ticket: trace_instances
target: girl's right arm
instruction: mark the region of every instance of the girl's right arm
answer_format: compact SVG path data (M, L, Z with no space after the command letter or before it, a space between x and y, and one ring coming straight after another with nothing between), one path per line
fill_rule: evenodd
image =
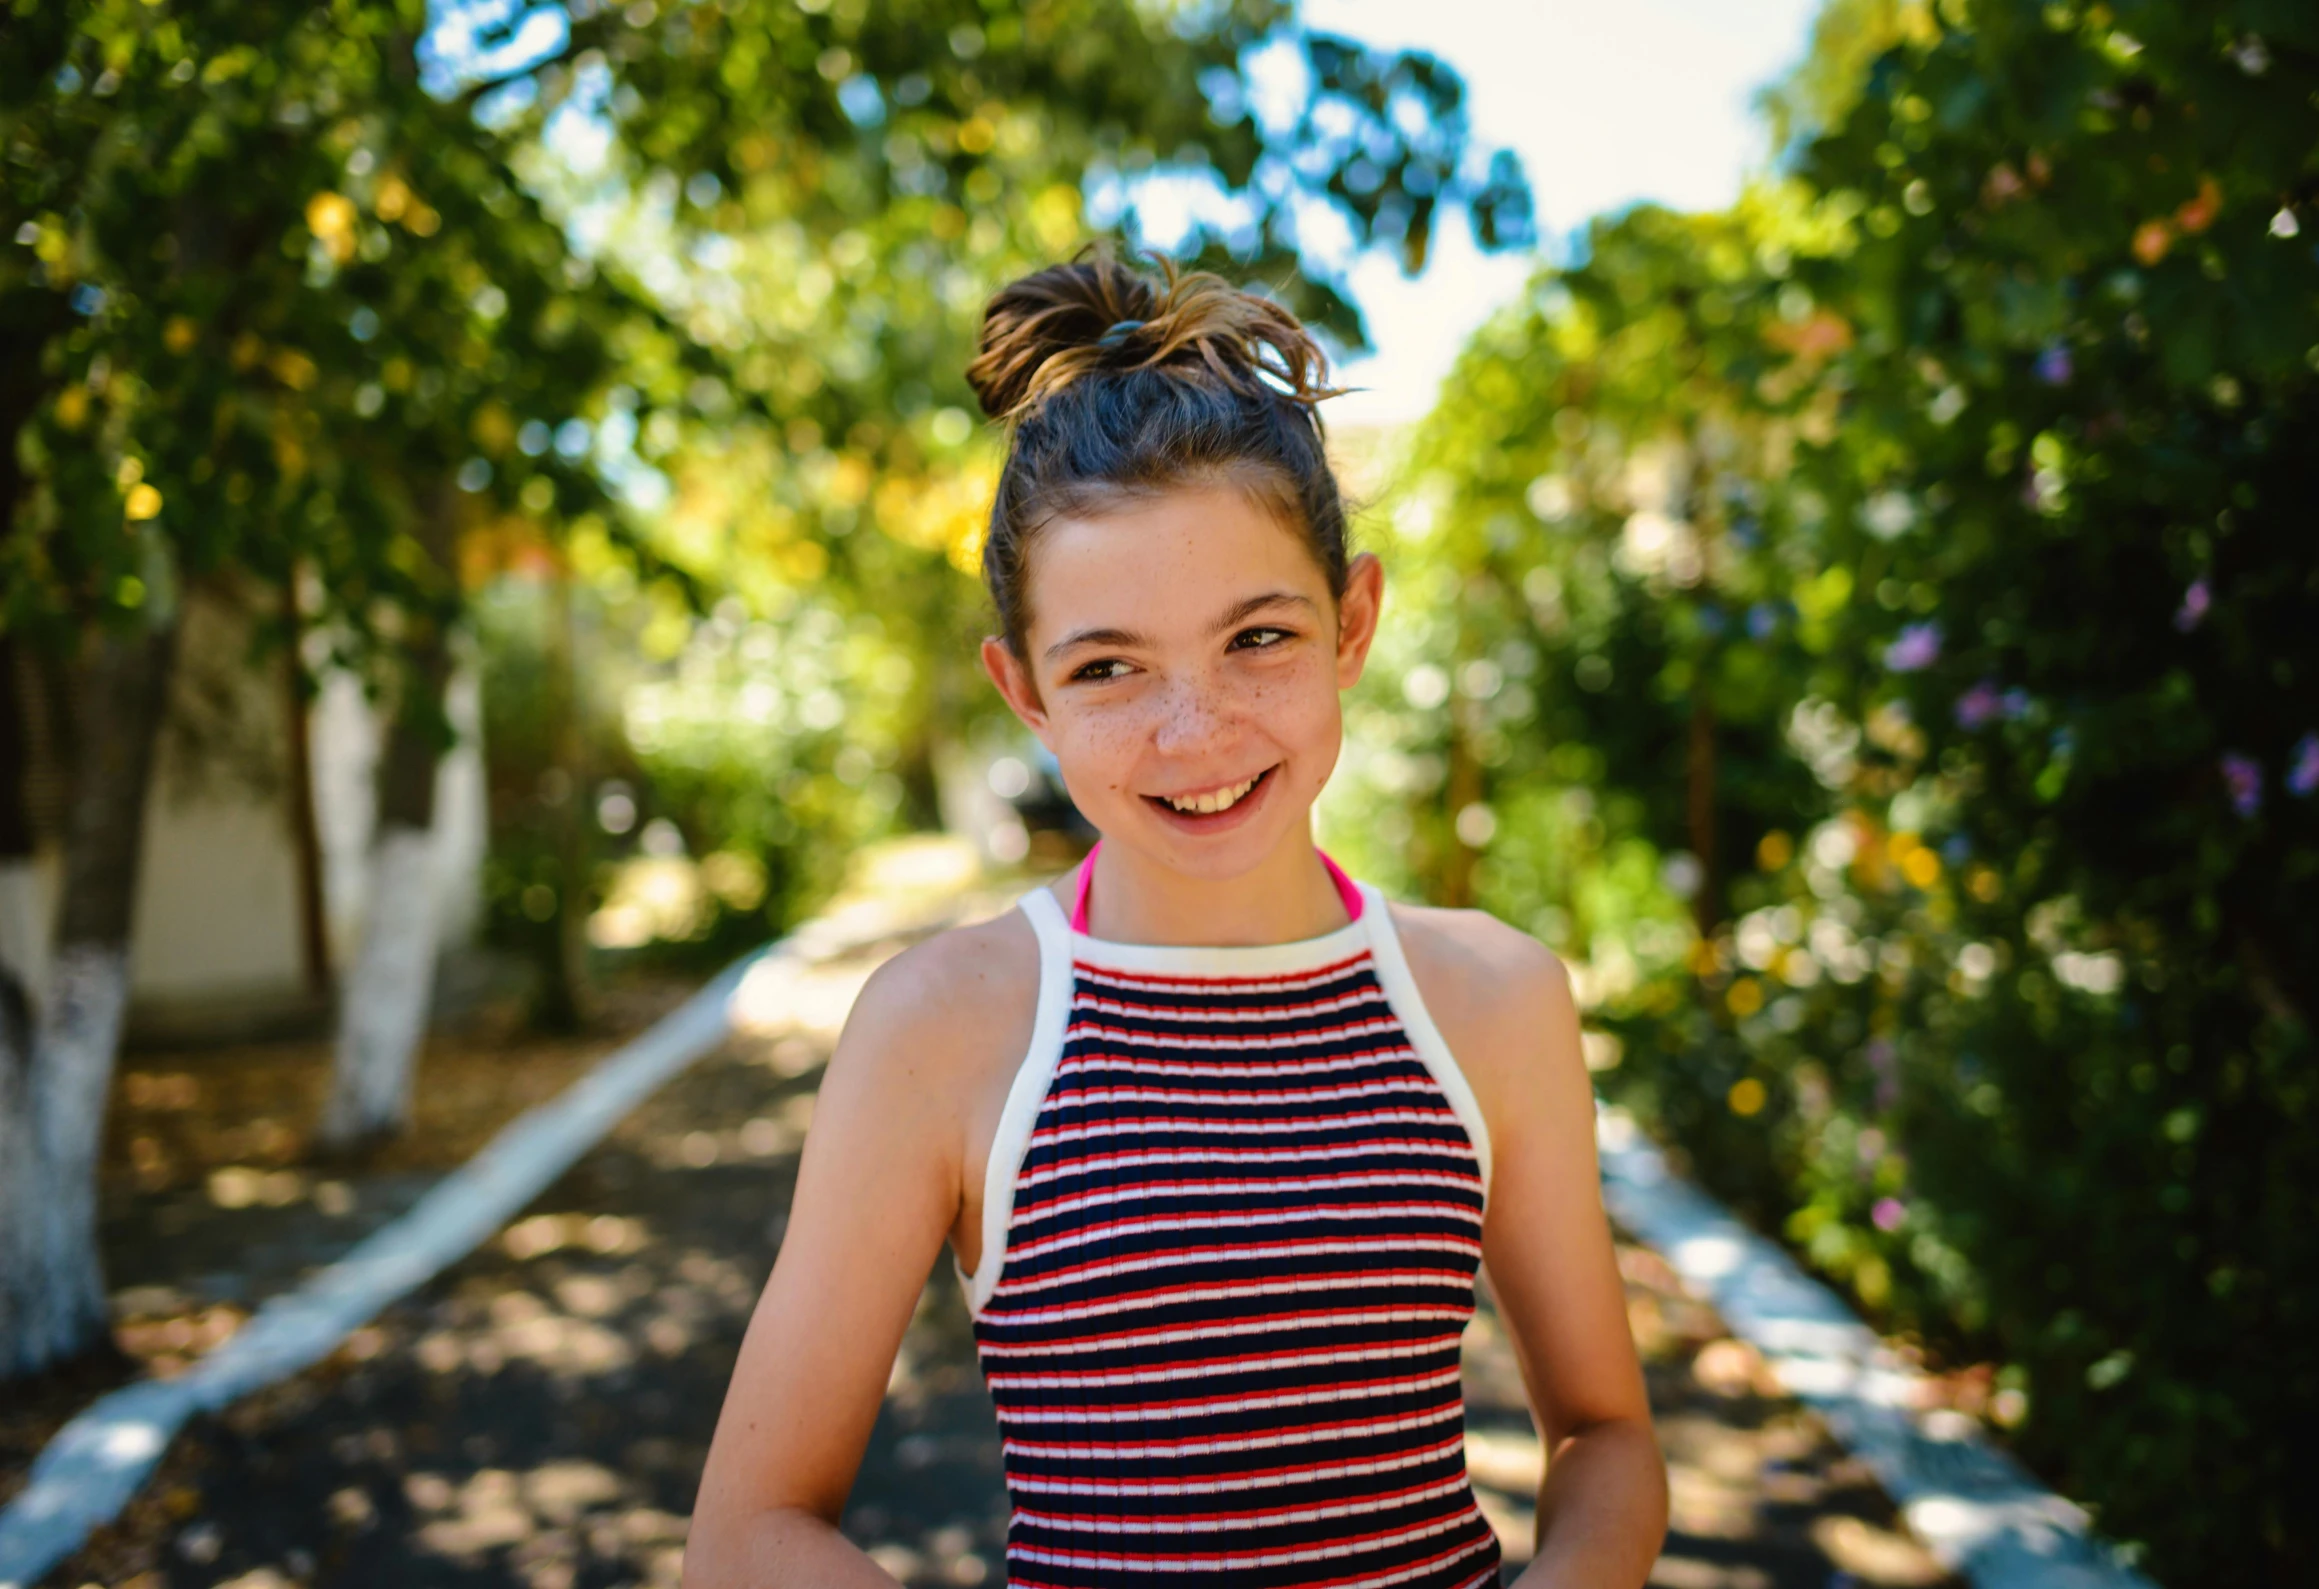
M837 1041L818 1099L778 1257L743 1339L703 1472L684 1557L683 1589L770 1589L777 1585L892 1586L895 1581L839 1533L836 1526L882 1401L903 1332L960 1206L959 1077L970 1069L958 1051L988 986L954 934L942 934L883 962L867 980Z

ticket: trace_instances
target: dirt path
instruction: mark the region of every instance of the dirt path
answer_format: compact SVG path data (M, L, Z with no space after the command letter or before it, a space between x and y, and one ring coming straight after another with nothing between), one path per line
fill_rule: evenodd
M739 1039L669 1086L490 1244L365 1330L330 1362L189 1431L132 1512L46 1581L64 1589L95 1583L143 1589L525 1585L532 1589L675 1586L695 1484L744 1326L774 1253L838 998L823 997L820 1028ZM1677 1589L1816 1589L1833 1585L1943 1583L1928 1557L1893 1530L1891 1505L1799 1407L1760 1393L1757 1366L1651 1253L1622 1248L1631 1309L1674 1475L1675 1528L1653 1581ZM978 1380L963 1304L946 1260L937 1267L910 1328L844 1526L905 1583L969 1585L1002 1576L1006 1510L991 1409ZM1485 1506L1516 1564L1527 1558L1540 1456L1504 1333L1485 1310L1467 1339L1472 1465ZM832 994L866 968L831 967Z

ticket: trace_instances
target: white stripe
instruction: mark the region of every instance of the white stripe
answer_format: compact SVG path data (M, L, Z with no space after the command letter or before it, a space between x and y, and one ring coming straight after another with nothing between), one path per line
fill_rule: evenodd
M1426 1076L1293 1089L1234 1089L1227 1092L1206 1092L1196 1089L1123 1086L1051 1091L1046 1104L1051 1110L1101 1103L1138 1102L1164 1103L1183 1102L1219 1105L1302 1104L1412 1092L1439 1092Z
M1109 1498L1183 1497L1225 1494L1243 1490L1283 1488L1290 1485L1327 1482L1349 1477L1371 1477L1420 1465L1454 1451L1462 1451L1463 1434L1435 1445L1382 1457L1316 1465L1292 1474L1274 1470L1214 1479L1187 1479L1174 1481L1094 1480L1079 1478L1052 1481L1033 1475L1018 1475L1013 1487L1025 1493L1082 1495Z
M1333 1013L1364 1006L1376 1006L1391 1013L1380 988L1373 985L1335 998L1287 1002L1278 1005L1244 1009L1214 1008L1198 1004L1177 1007L1148 1005L1126 999L1106 998L1084 992L1075 995L1072 1010L1091 1010L1121 1017L1185 1023L1245 1023L1286 1020Z
M1264 1179L1221 1179L1203 1183L1175 1182L1147 1182L1059 1199L1026 1212L1018 1211L1012 1228L1024 1231L1041 1220L1123 1201L1167 1197L1227 1196L1247 1193L1285 1195L1294 1193L1360 1189L1383 1185L1472 1191L1477 1188L1474 1179L1414 1171L1387 1170L1362 1174Z
M1413 1204L1357 1204L1336 1208L1309 1207L1236 1213L1191 1214L1116 1221L1035 1240L1010 1243L1010 1253L1023 1260L1096 1242L1163 1232L1277 1227L1317 1220L1354 1220L1394 1216L1455 1218L1469 1221L1478 1231L1482 1221L1474 1211L1454 1205L1417 1203Z
M1164 973L1155 975L1099 965L1075 956L1073 966L1078 980L1130 992L1183 994L1206 997L1221 995L1239 996L1301 991L1363 972L1371 959L1366 949L1356 949L1319 967L1276 975L1209 977L1193 973L1198 985Z
M1469 1482L1463 1475L1398 1495L1354 1501L1273 1508L1224 1518L1121 1518L1024 1511L1015 1513L1020 1520L1060 1531L1134 1536L1183 1535L1213 1531L1224 1524L1237 1528L1258 1528L1392 1511L1464 1490Z
M1274 1060L1248 1064L1159 1060L1142 1056L1096 1052L1076 1055L1056 1066L1055 1074L1059 1077L1096 1072L1124 1072L1131 1075L1202 1078L1257 1077L1268 1078L1370 1070L1385 1064L1401 1063L1417 1065L1422 1073L1422 1064L1406 1044L1313 1060Z
M1363 1143L1325 1144L1291 1148L1156 1149L1112 1154L1091 1154L1024 1172L1019 1183L1024 1190L1069 1176L1150 1165L1232 1164L1366 1158L1387 1151L1471 1161L1476 1157L1468 1144L1420 1139L1388 1139Z
M1003 1428L1043 1424L1075 1424L1087 1427L1087 1438L1101 1438L1093 1426L1114 1422L1133 1426L1235 1413L1362 1402L1456 1384L1460 1371L1454 1366L1431 1374L1393 1380L1214 1398L1182 1404L1128 1404L1000 1409L999 1420Z
M1002 1449L1009 1454L1035 1458L1067 1458L1086 1461L1142 1461L1172 1456L1227 1455L1313 1444L1325 1440L1346 1440L1405 1433L1463 1418L1462 1405L1454 1403L1399 1417L1353 1425L1331 1424L1253 1434L1196 1439L1109 1444L1108 1449L1097 1450L1087 1440L1054 1442L1002 1440Z
M1306 1032L1272 1035L1250 1034L1215 1037L1184 1036L1137 1031L1091 1023L1074 1022L1065 1041L1075 1041L1084 1036L1099 1037L1107 1041L1156 1048L1222 1051L1241 1051L1309 1047L1321 1042L1330 1042L1403 1030L1400 1022L1388 1016L1371 1020L1350 1022L1325 1034Z
M1214 1121L1165 1116L1113 1119L1082 1126L1041 1126L1033 1135L1033 1144L1074 1142L1113 1136L1130 1130L1239 1135L1280 1134L1295 1131L1327 1131L1386 1124L1414 1124L1457 1123L1457 1115L1445 1106L1439 1109L1377 1109L1324 1117L1243 1121Z
M1220 1301L1267 1296L1291 1296L1347 1291L1394 1283L1424 1285L1471 1293L1472 1277L1448 1272L1398 1270L1282 1282L1278 1281L1165 1288L1165 1300L1146 1295L1108 1298L1081 1304L984 1315L997 1325L1064 1323L1128 1311L1142 1311L1170 1303Z
M993 1295L1011 1297L1076 1284L1192 1264L1239 1261L1275 1262L1298 1257L1424 1252L1455 1253L1479 1257L1480 1242L1441 1236L1416 1236L1392 1234L1361 1240L1320 1240L1278 1243L1267 1247L1233 1246L1176 1249L1114 1261L1081 1264L1054 1274L1002 1280Z
M1414 1344L1396 1343L1364 1348L1337 1348L1234 1359L1211 1359L1166 1368L1004 1373L986 1374L986 1382L990 1389L1071 1389L1138 1384L1170 1383L1242 1373L1270 1372L1290 1368L1424 1357L1457 1350L1458 1335L1452 1333Z
M1467 1526L1471 1517L1469 1512L1360 1541L1240 1552L1220 1552L1206 1558L1191 1555L1138 1558L1109 1553L1050 1551L1027 1545L1010 1545L1008 1556L1050 1565L1099 1565L1107 1569L1140 1572L1169 1572L1192 1571L1239 1572L1287 1564L1334 1560L1391 1549ZM1418 1575L1415 1569L1401 1569L1393 1574L1362 1580L1365 1585L1401 1582ZM1438 1571L1438 1564L1423 1571Z
M1450 1305L1404 1305L1387 1308L1316 1314L1294 1319L1265 1318L1240 1321L1222 1320L1093 1337L1081 1336L1065 1340L1016 1343L980 1341L977 1349L984 1359L1081 1357L1129 1341L1138 1346L1161 1346L1196 1340L1218 1340L1247 1335L1276 1336L1297 1331L1447 1321L1457 1321L1461 1331L1472 1309Z

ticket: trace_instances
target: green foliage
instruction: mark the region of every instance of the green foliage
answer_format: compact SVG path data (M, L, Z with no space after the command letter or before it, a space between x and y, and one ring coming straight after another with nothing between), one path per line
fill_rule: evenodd
M1797 89L1793 169L1722 216L1680 217L1645 208L1596 224L1583 251L1479 337L1410 454L1395 581L1416 638L1399 699L1361 704L1386 725L1355 799L1401 809L1420 880L1533 928L1573 957L1606 1088L1650 1118L1717 1187L1895 1325L2001 1367L1993 1411L2032 1462L2173 1583L2291 1580L2319 1550L2289 1487L2302 1426L2319 1408L2319 1244L2296 1210L2319 1168L2319 1105L2308 990L2319 982L2319 934L2303 901L2319 871L2319 722L2308 509L2319 435L2319 29L2302 9L2257 5L1838 6Z
M809 610L924 659L851 746L894 771L857 779L834 734L751 736L740 704L788 675L792 635L761 665L686 678L682 752L622 744L612 716L565 710L564 662L515 625L485 625L494 685L539 708L496 713L486 751L524 778L624 764L697 843L734 843L765 871L764 910L796 910L834 876L827 860L877 824L929 821L934 746L994 708L971 669L982 601L971 578L995 454L962 381L988 291L1114 223L1134 232L1134 183L1159 173L1208 182L1216 201L1178 251L1258 280L1356 347L1358 314L1298 245L1298 207L1327 204L1353 240L1422 264L1441 207L1462 205L1486 246L1527 241L1529 198L1511 161L1473 144L1456 75L1434 60L1301 31L1276 0L1193 7L959 0L526 5L14 0L0 38L0 327L0 436L6 436L0 626L59 646L85 624L154 613L173 582L231 564L301 591L302 620L384 690L402 653L423 653L493 580L563 579L660 667L712 643L724 624L787 626ZM566 911L596 904L592 827L502 788L491 894L504 933L570 944ZM1300 54L1308 86L1280 118L1260 119L1243 61L1261 47Z

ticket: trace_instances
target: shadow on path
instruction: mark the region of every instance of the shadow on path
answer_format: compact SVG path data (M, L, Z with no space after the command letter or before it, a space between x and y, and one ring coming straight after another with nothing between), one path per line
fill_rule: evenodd
M137 1589L472 1586L578 1589L677 1585L686 1519L744 1326L771 1265L831 1029L739 1038L666 1087L492 1242L363 1330L326 1364L189 1429L140 1503L46 1581L70 1589L95 1581ZM1674 1532L1652 1581L1676 1589L1788 1589L1949 1582L1895 1526L1891 1504L1800 1407L1769 1393L1758 1364L1650 1253L1629 1246L1620 1255L1674 1482ZM846 1531L905 1583L969 1585L1003 1579L1006 1510L992 1410L978 1378L963 1301L945 1255L910 1325L845 1518ZM1486 1308L1467 1337L1470 1455L1478 1492L1515 1565L1528 1558L1541 1456L1504 1330ZM874 956L824 973L859 981Z

